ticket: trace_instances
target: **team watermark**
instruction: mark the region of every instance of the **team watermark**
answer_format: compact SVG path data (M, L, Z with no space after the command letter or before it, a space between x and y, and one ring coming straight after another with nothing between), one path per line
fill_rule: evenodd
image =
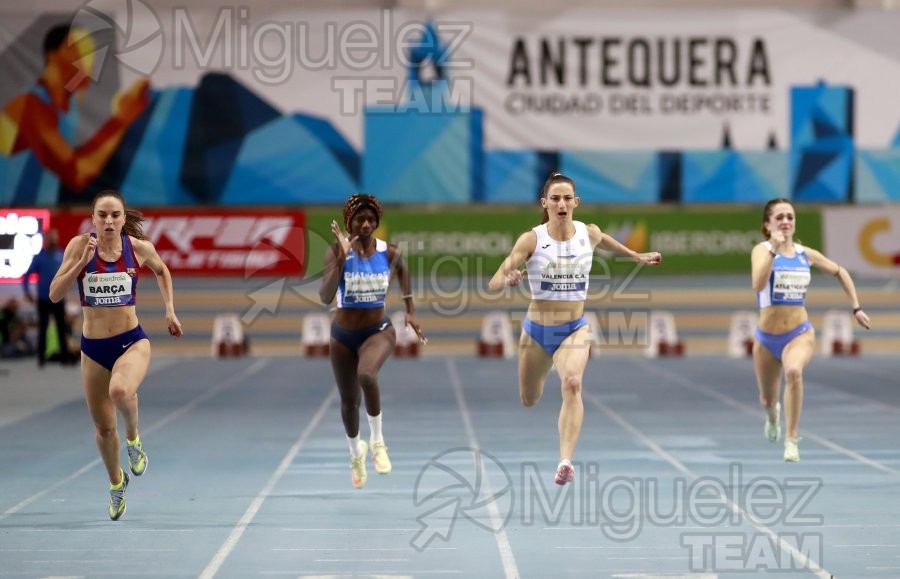
M596 462L575 463L575 481L562 487L553 483L554 472L533 462L522 462L512 471L494 456L477 448L455 448L436 455L422 468L414 486L414 503L420 528L410 541L410 546L421 552L436 541L451 542L455 527L462 522L499 535L511 522L523 527L596 529L598 540L618 544L637 541L648 527L678 530L677 542L691 572L778 571L798 571L822 565L824 516L815 509L814 502L824 483L819 477L745 477L740 463L730 463L727 477L702 476L695 479L621 476L612 476Z
M474 97L474 82L469 74L474 68L474 61L461 55L460 50L473 31L472 22L399 19L393 10L383 9L368 19L329 20L326 13L280 18L247 4L202 8L175 5L163 12L145 0L129 0L112 8L99 0L88 0L76 12L72 25L95 38L91 76L96 81L104 68L114 63L143 76L151 76L164 61L170 71L201 70L246 73L257 84L270 87L303 82L303 73L331 72L331 90L340 104L341 114L357 115L364 105L374 112L449 113L469 110Z

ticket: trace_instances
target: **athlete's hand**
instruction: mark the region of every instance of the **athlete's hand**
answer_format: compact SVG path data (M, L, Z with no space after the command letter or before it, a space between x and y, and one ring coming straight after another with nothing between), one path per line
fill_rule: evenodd
M870 320L867 314L861 309L854 313L854 317L859 324L866 329L870 329Z
M83 267L87 265L93 257L96 251L98 243L98 239L94 236L90 236L84 249L81 258L80 262L80 266Z
M179 339L183 334L181 322L178 319L174 312L166 314L167 327L170 334L171 335Z
M407 313L405 316L405 322L406 326L412 328L416 334L419 340L424 346L428 341L415 318L414 314Z
M516 269L509 273L506 277L506 286L515 286L520 284L524 276L524 271Z
M635 256L635 261L642 264L652 266L661 264L662 259L662 255L658 252L650 252L646 253L640 253Z
M331 229L337 240L340 253L338 256L339 259L345 259L349 253L352 245L359 236L354 236L348 239L342 231L334 219L331 224Z
M786 243L786 239L784 233L780 231L775 231L771 233L769 240L771 245L774 252L779 253L784 247Z

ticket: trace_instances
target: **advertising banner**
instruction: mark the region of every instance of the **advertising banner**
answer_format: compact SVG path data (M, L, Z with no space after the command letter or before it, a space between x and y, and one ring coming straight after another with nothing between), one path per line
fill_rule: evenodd
M273 211L269 210L149 210L144 211L143 231L174 275L232 276L273 275L293 276L303 274L306 266L306 247L305 214L298 210ZM83 213L59 213L54 215L54 225L59 231L62 244L78 234L93 231L90 215Z
M17 8L0 14L0 204L18 208L82 204L103 188L115 188L139 206L336 204L361 189L389 202L461 204L476 202L526 203L551 169L573 174L585 198L595 202L651 205L660 201L757 203L779 195L801 202L873 202L897 198L900 68L895 41L900 11L849 10L830 13L773 10L633 11L566 10L549 17L520 11L308 10L270 3L218 7L190 2L158 7L145 0L136 0L64 14Z
M878 208L847 208L831 207L823 209L824 249L827 256L852 272L875 277L900 277L900 207L887 206Z
M0 283L17 283L22 281L22 276L26 273L32 262L32 258L39 253L43 245L43 236L51 227L49 210L43 209L0 209Z
M645 210L603 210L582 206L575 213L576 220L597 224L602 230L638 252L659 251L664 255L663 265L658 268L643 268L641 272L666 274L717 273L749 273L751 248L763 239L761 231L762 207L725 209L699 208L656 208ZM387 209L376 235L400 246L410 270L420 275L492 275L511 250L518 236L540 223L541 215L537 208L525 210L464 210L418 211L406 209ZM321 247L334 242L330 229L331 219L341 220L340 211L316 210L307 212L309 232ZM797 214L799 239L813 247L821 248L821 221L818 211L799 208ZM598 251L594 273L601 273L604 266L613 271L631 271L633 264ZM323 250L310 252L310 272L321 267Z

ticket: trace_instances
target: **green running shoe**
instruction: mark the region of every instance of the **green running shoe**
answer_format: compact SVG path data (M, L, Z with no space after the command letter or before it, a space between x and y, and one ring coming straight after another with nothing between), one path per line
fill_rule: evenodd
M122 517L126 511L125 494L129 481L129 477L122 468L122 479L119 485L114 486L110 486L109 516L111 520L115 521Z

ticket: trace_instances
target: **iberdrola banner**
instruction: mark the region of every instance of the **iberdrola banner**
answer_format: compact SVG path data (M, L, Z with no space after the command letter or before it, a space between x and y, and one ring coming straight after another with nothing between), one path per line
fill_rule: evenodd
M101 188L121 189L130 203L145 206L335 204L361 189L392 203L532 203L549 171L559 170L574 178L584 202L628 204L762 202L778 195L799 202L876 202L900 198L900 107L900 54L894 49L900 14L890 11L785 12L776 10L624 11L575 10L538 16L510 11L449 11L426 14L406 10L312 11L261 2L238 6L181 3L161 10L145 0L112 3L90 0L73 12L45 12L21 6L0 15L0 203L13 208L84 204Z

